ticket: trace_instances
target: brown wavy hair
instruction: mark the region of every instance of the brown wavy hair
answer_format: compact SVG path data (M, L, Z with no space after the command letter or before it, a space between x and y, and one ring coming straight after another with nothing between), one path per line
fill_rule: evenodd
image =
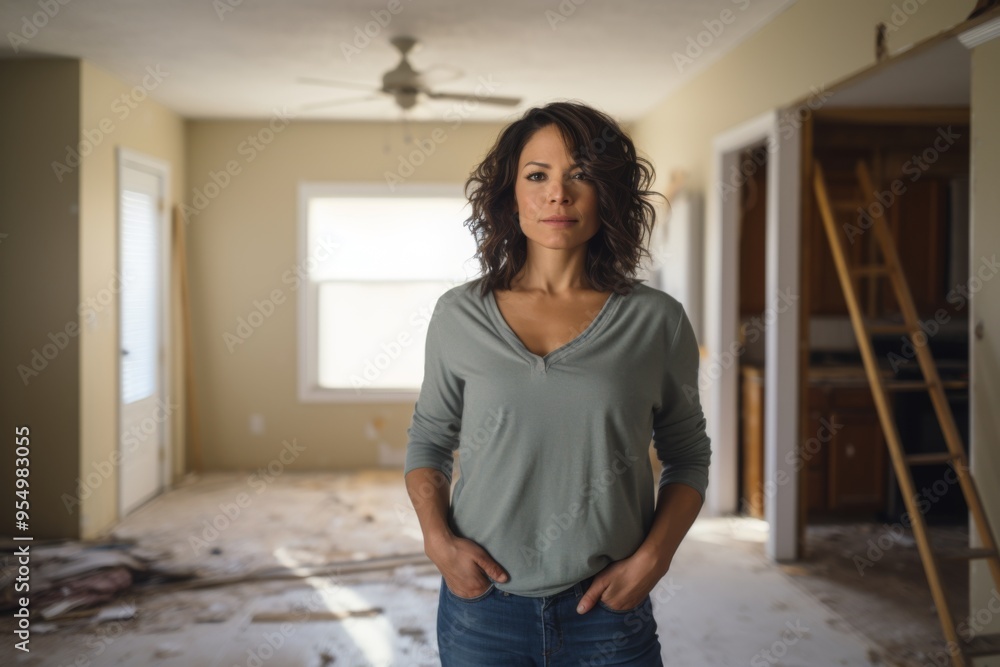
M505 127L484 159L471 173L465 184L465 193L471 205L471 215L463 224L469 228L477 243L476 259L481 263L481 297L495 288L510 290L511 279L523 268L527 258L527 240L513 211L518 164L523 147L539 129L552 125L558 128L574 160L580 163L585 177L595 184L601 227L588 242L585 271L590 287L599 291L612 290L623 295L630 293L643 255L650 257L646 245L655 223L655 209L649 198L664 195L649 190L656 176L652 163L637 154L633 141L612 117L585 104L572 101L560 101L530 109L519 119Z

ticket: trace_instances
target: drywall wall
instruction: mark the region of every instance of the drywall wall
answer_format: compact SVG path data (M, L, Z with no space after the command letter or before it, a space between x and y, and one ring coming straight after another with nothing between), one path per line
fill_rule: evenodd
M73 488L79 470L80 340L76 314L79 301L79 233L78 228L79 172L75 170L57 177L50 163L63 159L68 146L76 146L79 130L79 61L67 59L0 60L0 90L4 91L4 103L0 107L0 140L5 156L0 162L0 310L3 320L0 337L4 371L0 380L0 419L5 437L4 455L0 457L0 486L14 490L14 427L28 426L30 439L28 471L29 525L26 533L13 529L14 511L5 512L2 525L4 534L27 534L38 538L79 536L79 507L66 508L57 501L64 490Z
M971 303L970 324L973 329L970 342L971 387L970 406L971 467L995 537L1000 537L1000 419L996 408L1000 403L1000 267L997 262L1000 255L1000 193L996 185L1000 180L1000 88L996 85L1000 76L1000 37L972 50L971 183L970 271L968 282ZM991 632L1000 632L1000 593L993 583L984 560L972 564L970 580L970 613L981 627ZM983 664L999 665L1000 660L992 658L993 662ZM982 338L975 333L980 326Z
M825 0L798 0L734 49L710 64L685 84L670 93L656 108L635 123L634 137L640 150L655 161L658 173L658 186L662 191L673 169L688 170L690 187L700 191L713 188L718 176L710 172L712 137L770 109L794 102L874 63L874 27L880 20L890 26L887 42L892 53L960 23L976 3L947 0L847 0L832 2ZM688 64L686 54L665 66L685 71L715 57L711 39L691 35L708 46ZM740 20L739 3L734 4L730 25ZM706 15L706 21L720 18Z
M196 383L206 469L352 469L379 465L380 440L402 452L414 404L301 404L297 397L297 293L281 276L297 266L297 189L300 181L363 182L385 183L386 171L404 175L407 182L462 183L492 144L501 126L444 120L440 123L408 125L417 145L403 144L401 124L298 122L291 113L257 121L190 121L186 129L188 186L184 198L188 208ZM240 345L228 346L223 334L235 334L239 318L245 318L276 289L284 297ZM260 433L250 433L250 415L260 415Z
M159 104L148 95L170 74L154 63L135 82L124 82L85 60L81 64L79 132L82 140L94 145L80 167L80 270L79 299L83 301L110 291L111 303L97 312L93 321L81 322L80 351L80 498L82 503L81 532L86 538L98 534L118 520L118 464L114 454L118 446L119 380L118 284L117 167L116 148L121 145L167 162L170 166L174 201L179 200L184 182L184 122L178 115ZM183 384L180 369L180 338L175 325L171 354L172 392L165 400L176 407L171 410L171 464L175 477L183 472Z

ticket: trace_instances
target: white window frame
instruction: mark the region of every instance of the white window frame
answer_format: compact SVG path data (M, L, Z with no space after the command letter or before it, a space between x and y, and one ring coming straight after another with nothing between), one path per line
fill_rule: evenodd
M402 390L371 388L325 388L318 385L318 288L307 276L298 292L298 392L300 403L380 404L416 402L420 389ZM450 183L408 183L396 184L391 192L385 182L300 182L298 188L298 223L297 266L304 268L308 253L308 201L316 197L333 197L349 195L393 198L398 197L456 197L465 199L464 184Z

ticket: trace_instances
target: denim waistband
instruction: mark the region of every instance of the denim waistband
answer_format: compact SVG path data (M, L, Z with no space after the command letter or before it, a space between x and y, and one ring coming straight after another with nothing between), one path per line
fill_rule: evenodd
M554 599L561 598L566 596L573 595L576 597L580 597L587 591L596 575L591 575L561 591L543 597ZM496 583L491 577L490 580ZM512 592L510 595L514 595Z

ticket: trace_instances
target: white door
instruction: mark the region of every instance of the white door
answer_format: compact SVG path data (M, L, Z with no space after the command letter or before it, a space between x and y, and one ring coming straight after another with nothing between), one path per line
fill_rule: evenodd
M165 197L167 174L165 166L121 150L119 154L119 259L121 288L120 301L120 424L119 510L122 517L160 492L163 488L167 421L171 412L166 396L165 377L165 302L167 233Z

